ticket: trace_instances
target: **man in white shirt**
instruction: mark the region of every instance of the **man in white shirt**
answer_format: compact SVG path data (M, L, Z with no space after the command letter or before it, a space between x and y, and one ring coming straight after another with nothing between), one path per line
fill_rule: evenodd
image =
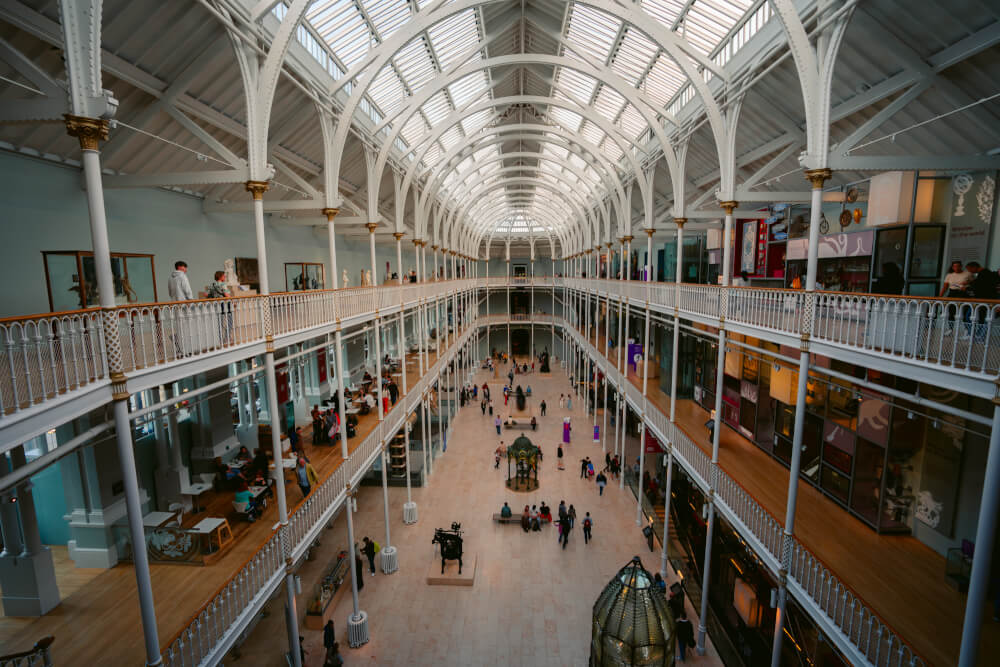
M944 279L944 283L938 296L952 298L964 298L966 295L966 289L973 279L972 273L963 269L961 262L955 260L951 265L949 272Z
M168 282L168 295L172 301L189 300L194 298L193 293L187 275L188 265L182 260L175 262L175 269L171 275Z

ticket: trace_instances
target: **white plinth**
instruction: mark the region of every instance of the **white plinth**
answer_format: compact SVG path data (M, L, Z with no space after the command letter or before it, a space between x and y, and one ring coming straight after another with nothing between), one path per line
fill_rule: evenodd
M417 522L418 518L418 512L416 503L412 502L408 502L403 505L403 520L405 524L413 524Z
M356 619L353 613L348 616L348 632L349 646L352 648L357 648L369 642L368 620L367 614L363 611L359 611Z
M397 549L392 546L387 546L382 549L380 553L381 567L384 574L391 574L398 570Z

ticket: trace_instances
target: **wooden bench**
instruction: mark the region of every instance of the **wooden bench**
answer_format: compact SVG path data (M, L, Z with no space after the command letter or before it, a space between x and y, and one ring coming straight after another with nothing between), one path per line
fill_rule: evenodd
M530 429L531 427L531 423L530 418L512 418L510 421L504 420L504 427L508 429L521 428L526 427Z
M504 517L499 513L493 513L493 521L500 523L520 523L521 515L513 515L510 517Z

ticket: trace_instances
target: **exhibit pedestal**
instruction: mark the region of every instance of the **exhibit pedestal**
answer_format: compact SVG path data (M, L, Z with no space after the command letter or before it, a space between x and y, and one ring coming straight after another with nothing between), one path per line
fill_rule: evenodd
M473 586L475 579L478 563L478 558L476 554L466 552L463 561L462 573L458 574L459 564L457 560L447 560L442 574L441 560L440 555L435 553L429 566L427 580L428 585L469 586Z
M380 551L381 568L384 574L391 574L398 570L397 553L397 549L392 546L386 546Z
M348 634L349 646L352 648L357 648L369 642L368 618L367 613L363 611L359 611L356 617L353 613L348 616Z
M412 502L408 502L403 505L403 520L405 524L413 524L417 522L418 518L418 511L416 503Z

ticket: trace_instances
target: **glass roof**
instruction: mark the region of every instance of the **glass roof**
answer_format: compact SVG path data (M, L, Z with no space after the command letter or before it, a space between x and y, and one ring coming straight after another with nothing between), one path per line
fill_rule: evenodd
M501 122L498 109L467 110L493 98L493 72L488 69L472 72L442 87L427 88L437 76L490 57L482 6L459 11L424 31L417 31L376 75L358 109L369 118L378 142L393 136L394 160L431 174L450 150L469 143L484 127ZM616 18L597 9L569 1L558 53L586 69L607 67L649 103L643 112L676 115L695 95L681 67L650 38ZM335 80L354 69L369 51L408 26L417 13L446 4L448 0L319 0L310 6L296 38ZM538 110L543 121L580 136L615 164L623 160L625 150L638 151L650 137L647 119L621 91L576 69L559 66L552 72L550 96L598 116L620 136L612 138L596 121L568 108L545 105ZM772 17L767 0L640 0L641 9L690 45L690 49L722 66ZM544 160L526 174L565 189L567 180L580 184L580 199L601 197L606 186L597 170L584 159L547 139L544 133L538 135ZM550 225L540 219L567 221L571 216L552 200L519 188L506 188L506 203L490 211L497 232L516 233L548 230ZM493 143L459 160L450 160L441 182L442 198L456 197L468 183L481 180L484 186L496 181L503 166L500 144ZM288 10L285 3L279 3L272 11L280 20ZM530 19L520 30L541 31Z

